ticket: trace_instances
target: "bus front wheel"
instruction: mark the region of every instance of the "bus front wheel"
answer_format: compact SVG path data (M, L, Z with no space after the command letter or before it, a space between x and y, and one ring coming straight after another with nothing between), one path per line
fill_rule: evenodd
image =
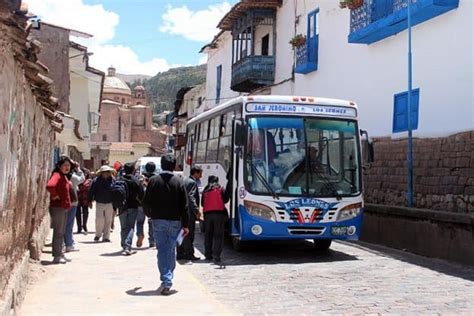
M236 251L240 252L244 251L246 247L246 243L243 241L242 241L237 237L232 237L232 248Z
M314 239L314 247L316 251L326 251L329 249L332 242L332 240L330 239Z

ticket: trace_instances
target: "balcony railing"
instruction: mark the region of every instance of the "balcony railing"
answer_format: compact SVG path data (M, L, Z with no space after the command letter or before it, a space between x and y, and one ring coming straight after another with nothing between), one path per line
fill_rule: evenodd
M349 43L362 43L369 44L399 33L407 28L407 20L408 14L407 12L408 0L365 0L361 7L351 11ZM459 0L411 0L412 6L412 24L416 25L458 7Z
M316 60L311 62L309 54L308 44L306 41L305 43L300 45L295 48L296 56L295 72L297 73L306 74L311 72L317 70L317 65ZM316 53L315 51L314 55L314 57Z
M249 92L255 89L265 86L270 85L274 83L274 78L275 60L273 56L247 56L232 66L232 70L231 89L240 92Z

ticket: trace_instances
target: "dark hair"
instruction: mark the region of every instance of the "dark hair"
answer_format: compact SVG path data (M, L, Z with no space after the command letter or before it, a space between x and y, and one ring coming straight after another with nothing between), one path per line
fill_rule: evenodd
M68 156L64 155L62 155L59 160L56 164L54 169L53 172L60 172L60 168L64 163L69 162L72 169L72 161Z
M202 167L197 165L193 165L191 169L190 174L193 175L197 173L201 173L203 171Z
M210 175L208 178L208 184L217 184L219 182L219 178L218 177L214 175Z
M153 162L151 161L146 163L145 168L146 172L151 173L155 172L156 168L156 164Z
M174 171L174 170L176 166L176 158L171 154L165 154L161 159L161 169L167 171Z
M127 163L123 166L124 173L128 175L133 174L133 173L135 170L135 163L131 162Z

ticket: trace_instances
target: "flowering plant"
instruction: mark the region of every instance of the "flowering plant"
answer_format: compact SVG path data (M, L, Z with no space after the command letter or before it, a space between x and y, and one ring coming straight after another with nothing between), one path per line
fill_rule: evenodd
M301 34L298 34L294 36L289 42L293 47L297 47L302 45L306 43L306 36L305 36Z
M339 6L342 8L347 8L351 10L352 10L356 9L360 7L364 4L364 0L339 0Z

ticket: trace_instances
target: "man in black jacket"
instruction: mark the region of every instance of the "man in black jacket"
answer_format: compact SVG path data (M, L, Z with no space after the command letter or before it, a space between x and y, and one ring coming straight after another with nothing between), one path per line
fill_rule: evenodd
M126 163L123 168L124 174L120 179L127 183L128 195L125 209L119 211L119 216L121 228L121 245L123 250L122 255L132 255L131 251L133 239L135 223L136 223L138 212L138 208L141 204L140 202L143 198L143 189L138 180L133 174L135 170L134 163Z
M161 167L163 171L158 175L152 177L149 182L146 191L144 201L144 206L145 214L153 219L154 238L156 242L158 252L157 256L160 275L161 284L158 290L162 295L169 295L173 293L170 290L172 284L173 274L176 264L176 245L178 236L182 233L185 237L189 232L188 225L188 214L186 206L186 193L181 178L173 173L176 165L176 161L173 155L167 154L161 158Z
M178 249L178 254L177 259L190 260L199 260L200 258L194 256L194 245L193 245L195 234L195 224L196 220L200 218L200 213L199 209L200 203L200 196L198 187L200 183L200 179L202 178L202 168L199 166L192 166L190 173L191 173L190 177L184 180L184 184L188 198L187 203L188 207L189 223L189 233L184 240L182 245Z

